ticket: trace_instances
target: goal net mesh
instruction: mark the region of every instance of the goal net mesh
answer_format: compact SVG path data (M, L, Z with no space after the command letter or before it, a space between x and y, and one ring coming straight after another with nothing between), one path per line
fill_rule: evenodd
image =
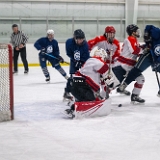
M12 49L11 45L5 44L0 44L0 122L5 121L7 121L13 119L13 82L12 65Z

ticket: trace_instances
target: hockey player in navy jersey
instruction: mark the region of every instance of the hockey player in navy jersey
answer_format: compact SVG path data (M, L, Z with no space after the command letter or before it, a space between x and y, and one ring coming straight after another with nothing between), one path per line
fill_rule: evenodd
M89 57L89 51L87 41L85 40L85 36L84 32L80 29L78 29L74 31L73 37L67 40L65 44L66 46L66 53L69 58L70 58L70 69L69 74L70 72L71 76L68 80L63 97L66 99L70 99L73 97L70 94L70 82L72 79L72 75L76 73L75 72L81 68L81 67Z
M40 50L39 57L40 65L42 69L44 76L45 74L46 80L48 83L50 80L50 75L48 71L46 63L47 63L48 60L51 64L53 68L54 67L64 78L68 79L68 77L66 73L62 67L61 67L60 63L63 63L64 61L62 57L60 55L58 43L54 38L54 31L51 29L47 31L47 36L39 39L35 42L34 47L38 50Z
M122 91L133 81L145 70L150 66L151 66L153 71L160 72L160 29L152 25L146 25L144 32L144 40L145 44L142 46L144 49L143 53L134 67L129 73L126 79L123 84L119 87L121 90ZM160 89L158 92L158 96L160 96Z

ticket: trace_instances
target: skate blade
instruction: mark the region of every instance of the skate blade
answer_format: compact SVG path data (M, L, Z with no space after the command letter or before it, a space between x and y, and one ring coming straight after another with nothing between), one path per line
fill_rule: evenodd
M144 102L143 102L131 101L130 104L137 105L142 105L146 103Z
M63 102L66 101L74 101L73 97L71 98L67 98L63 97Z
M130 96L130 93L127 93L127 94L123 92L115 92L120 94L123 95Z
M160 97L160 94L157 94L157 97Z

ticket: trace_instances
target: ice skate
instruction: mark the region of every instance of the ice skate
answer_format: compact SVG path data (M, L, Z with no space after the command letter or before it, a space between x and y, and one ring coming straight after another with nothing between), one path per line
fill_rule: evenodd
M18 71L13 71L14 76L15 75L18 75Z
M131 97L131 103L135 104L136 102L140 103L144 103L146 101L138 96L140 95L132 94Z
M75 111L71 109L67 109L62 112L62 113L68 117L73 119L75 117L74 112Z
M65 91L63 97L64 102L65 100L69 100L73 101L73 97L70 93Z
M28 72L30 71L26 70L25 69L24 74L28 74Z
M49 83L50 83L50 77L46 77L46 82Z
M125 90L120 90L120 88L117 88L116 92L117 90L117 93L123 94L129 96L130 96L130 92L124 89Z

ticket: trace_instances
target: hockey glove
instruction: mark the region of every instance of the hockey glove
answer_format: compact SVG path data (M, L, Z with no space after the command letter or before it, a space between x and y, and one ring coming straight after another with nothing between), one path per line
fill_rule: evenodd
M46 51L46 49L44 48L41 49L41 54L44 55L45 55Z
M141 44L143 45L138 46L144 50L146 47L147 49L147 45L145 44Z
M79 69L80 67L81 69L82 63L80 61L76 61L75 63L75 67Z
M58 59L60 63L64 63L64 59L60 56L59 55Z
M152 71L160 72L160 63L156 62L151 65L152 69Z

